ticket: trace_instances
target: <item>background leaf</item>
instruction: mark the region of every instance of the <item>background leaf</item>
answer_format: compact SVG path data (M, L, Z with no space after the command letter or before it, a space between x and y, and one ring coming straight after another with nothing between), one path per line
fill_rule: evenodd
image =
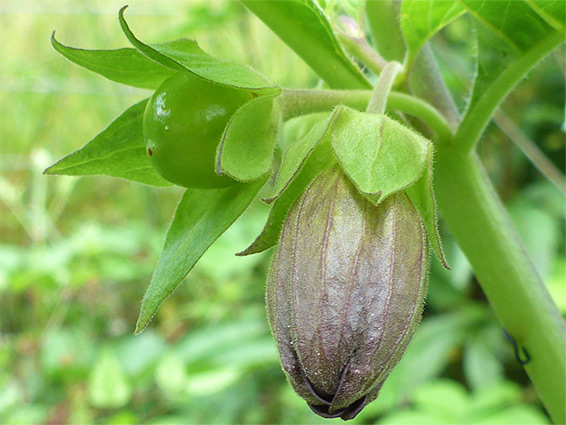
M142 131L143 123L143 114L147 103L147 99L130 107L115 120L103 131L82 148L63 158L43 172L47 174L66 175L78 176L83 175L104 175L123 178L155 186L171 186L171 184L162 178L152 165L147 155Z
M166 67L176 70L186 70L200 77L216 83L239 88L261 90L275 87L267 79L251 68L237 63L217 59L209 55L201 49L196 41L184 38L161 44L149 45L142 42L133 34L125 20L123 14L127 6L121 9L119 14L120 24L125 35L135 48L152 60Z
M265 182L265 179L249 184L240 184L224 189L191 189L186 191L182 198L176 211L175 216L167 234L163 250L147 291L144 296L136 329L136 333L141 332L147 325L161 304L177 287L207 249L244 211L251 203Z
M356 89L371 88L370 84L364 75L348 57L339 43L328 19L315 1L311 0L265 1L267 0L240 0L244 5L261 20L290 47L332 88L345 88Z
M112 350L106 348L101 354L92 371L88 386L88 393L90 402L95 406L102 408L116 408L121 407L127 404L132 394L131 384L128 380L123 368L118 359Z
M524 1L520 0L496 1L483 1L459 0L479 22L477 32L479 40L478 65L478 71L469 108L472 109L491 84L504 69L512 62L549 35L554 34L556 30L546 23L544 19ZM540 6L546 3L551 6L549 10L556 13L556 17L560 17L560 9L564 10L565 5L562 1L562 8L557 7L550 2L540 1L534 3Z
M548 23L564 14L564 10L552 2L548 3L549 7L534 7L521 0L497 1L482 1L460 0L473 16L477 18L478 52L477 74L470 102L455 138L464 149L471 149L480 137L496 109L513 87L538 63L565 40L564 26L554 27ZM540 6L546 2L535 2Z
M133 48L127 48L112 50L89 50L73 48L64 45L58 42L55 38L54 32L51 39L52 46L61 54L73 62L89 70L99 74L112 81L140 88L155 89L166 79L174 74L176 70L163 66L156 62L149 59Z
M273 154L277 132L280 122L280 111L277 96L269 95L259 97L248 102L238 109L230 119L218 147L217 171L220 175L223 171L234 179L246 182L255 180L267 174L272 170Z
M435 0L403 0L401 7L401 15L400 17L401 27L407 48L406 67L410 69L421 48L425 45L428 40L445 26L460 16L465 12L465 8L457 1Z
M525 0L526 3L542 18L552 27L558 30L564 28L566 24L566 4L560 0Z
M503 380L503 366L500 360L494 354L486 342L479 335L470 339L466 344L463 359L463 366L467 381L472 388L477 389L485 388L495 384Z

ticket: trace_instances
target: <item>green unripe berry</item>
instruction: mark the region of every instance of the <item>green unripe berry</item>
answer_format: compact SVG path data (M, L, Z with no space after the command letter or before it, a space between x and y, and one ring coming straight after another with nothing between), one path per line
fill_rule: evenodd
M236 110L251 98L251 93L212 83L187 72L179 72L165 81L156 91L148 102L144 115L143 132L147 151L153 165L162 176L170 182L184 187L203 188L220 188L232 185L237 182L227 176L218 176L215 171L216 149L229 119Z

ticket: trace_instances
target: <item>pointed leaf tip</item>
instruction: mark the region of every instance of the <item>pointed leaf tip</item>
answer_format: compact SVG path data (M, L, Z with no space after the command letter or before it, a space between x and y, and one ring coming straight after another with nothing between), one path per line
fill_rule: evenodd
M135 333L139 333L145 329L156 313L161 305L179 285L204 253L217 239L248 207L268 179L266 178L247 184L238 184L224 189L192 189L185 192L176 210L174 218L168 231L162 252L148 288L143 298Z

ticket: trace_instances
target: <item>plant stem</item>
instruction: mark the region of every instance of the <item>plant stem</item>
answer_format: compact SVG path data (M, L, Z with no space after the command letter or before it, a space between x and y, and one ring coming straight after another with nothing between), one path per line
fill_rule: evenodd
M417 57L407 80L408 87L412 93L428 102L440 111L453 128L456 129L461 121L454 101L441 75L430 46L426 44Z
M405 51L404 38L400 28L399 18L401 6L401 0L365 0L365 6L368 26L373 42L377 50L385 60L390 61L394 60L402 62L405 56Z
M532 68L557 47L564 42L564 32L556 32L532 48L526 53L518 59L510 64L491 84L485 91L483 95L475 105L466 114L455 136L455 140L461 150L466 151L470 151L474 149L484 130L490 121L496 109L508 94L516 85Z
M369 113L384 114L389 94L397 76L402 71L402 65L399 63L394 61L387 63L380 74L366 110Z
M566 415L564 403L566 383L565 357L566 349L566 327L563 319L531 262L504 209L474 153L460 152L455 145L438 148L435 164L435 188L441 215L469 260L486 296L503 326L530 355L531 360L525 368L547 410L556 423L565 423Z
M517 75L517 65L514 64L503 73L509 78L509 69L516 80L497 87L495 95L487 95L494 101L492 109L483 98L480 107L473 108L475 120L484 117L485 123L477 123L476 132L473 143L466 142L470 149L462 149L461 138L467 137L461 126L454 139L455 143L437 145L434 179L437 199L442 218L469 260L481 286L502 325L530 353L531 361L525 368L547 410L555 423L566 423L566 415L564 402L566 385L565 332L564 320L557 309L541 279L533 268L531 261L508 216L474 152L475 143L497 105L523 75ZM429 54L412 71L410 84L415 94L429 101L444 114L451 125L457 125L459 121L450 94L436 69L433 57ZM539 51L536 58L532 57L520 67L524 73L534 66L534 61L544 57L545 52ZM468 126L475 121L467 114ZM553 41L555 47L559 42L556 37ZM547 53L553 48L546 46Z
M280 100L283 111L283 119L287 120L293 117L313 113L330 111L338 105L345 105L363 111L367 108L372 92L368 90L331 90L299 89L283 89ZM442 115L436 109L426 102L418 98L405 94L392 91L389 95L387 102L387 110L398 111L417 117L427 124L436 135L438 144L447 144L451 139L453 134L451 128Z
M376 75L379 75L388 62L380 56L376 51L372 49L364 38L356 38L348 35L340 31L337 31L338 38L343 45L347 52Z

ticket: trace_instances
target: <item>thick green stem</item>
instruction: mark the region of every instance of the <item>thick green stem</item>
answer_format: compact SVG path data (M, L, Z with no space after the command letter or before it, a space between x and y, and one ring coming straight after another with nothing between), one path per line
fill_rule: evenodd
M435 165L435 188L441 215L469 260L485 294L503 326L516 341L520 347L524 347L530 355L531 361L524 366L555 423L565 423L566 418L565 405L566 371L564 366L566 361L566 327L563 319L534 268L506 213L474 153L462 153L453 146L444 146L437 150Z
M313 113L330 111L338 105L345 105L361 111L366 110L372 94L371 90L324 90L298 89L284 89L280 98L283 114L283 119L287 120L293 117ZM433 107L425 101L403 93L391 92L387 100L387 110L398 111L417 117L427 124L432 131L436 134L438 143L445 144L453 137L451 128L442 115Z
M566 387L565 325L544 284L534 269L531 262L506 213L474 153L473 148L495 109L512 88L534 65L560 42L556 36L550 44L541 43L542 48L532 51L527 59L514 64L504 72L504 79L498 78L492 87L495 91L486 95L466 117L467 124L461 124L452 144L438 144L435 165L435 191L442 218L469 260L481 286L502 325L530 353L531 361L525 368L541 399L555 423L565 423L566 419L564 391ZM438 108L452 125L458 125L459 121L449 93L436 69L432 56L428 54L412 72L411 87L415 93L429 101Z
M486 90L474 107L467 112L459 128L455 138L455 142L462 151L471 151L476 145L497 108L507 95L526 74L541 60L552 52L557 47L564 42L564 32L557 32L545 39L517 60L511 63L509 67L504 70Z

